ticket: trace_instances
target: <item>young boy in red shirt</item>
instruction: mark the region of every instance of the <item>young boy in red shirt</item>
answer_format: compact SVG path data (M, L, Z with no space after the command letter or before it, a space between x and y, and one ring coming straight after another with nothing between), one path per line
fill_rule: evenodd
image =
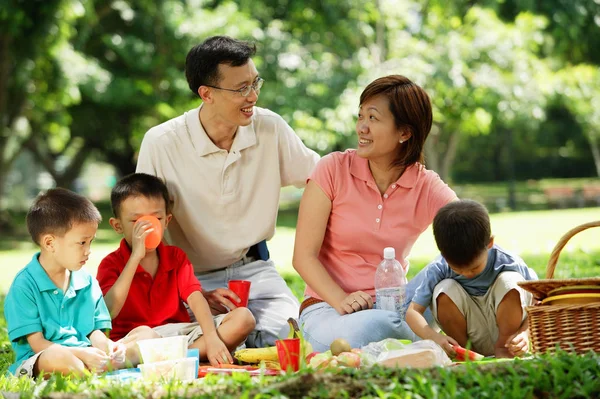
M149 221L139 220L141 216L152 215L158 219L164 232L171 218L169 193L166 185L157 177L141 173L135 173L122 178L111 191L111 203L114 217L110 219L110 224L116 232L124 236L119 248L104 258L99 267L97 276L106 303L113 320L113 329L110 338L128 340L127 332L139 326L146 325L154 330L156 338L180 335L187 335L189 348L199 348L200 359L207 360L213 365L232 362L231 351L243 342L255 326L255 319L247 308L236 308L225 314L213 316L208 304L201 291L201 284L194 275L193 267L183 250L174 246L165 245L161 242L156 249L146 249L145 239L154 229ZM184 302L188 305L198 322L192 323Z

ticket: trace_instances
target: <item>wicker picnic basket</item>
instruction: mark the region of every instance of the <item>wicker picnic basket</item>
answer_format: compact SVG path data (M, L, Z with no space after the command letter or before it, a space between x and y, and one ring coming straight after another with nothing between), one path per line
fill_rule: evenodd
M543 305L527 307L531 343L533 353L542 353L548 351L554 351L559 347L564 350L585 353L589 351L600 352L600 301L586 304ZM600 278L568 279L555 280L553 277L560 253L569 240L575 235L580 232L593 227L600 227L600 220L575 227L562 236L551 254L546 271L546 280L520 282L519 285L533 294L535 298L541 300L547 297L549 292L558 288L582 285L600 285Z

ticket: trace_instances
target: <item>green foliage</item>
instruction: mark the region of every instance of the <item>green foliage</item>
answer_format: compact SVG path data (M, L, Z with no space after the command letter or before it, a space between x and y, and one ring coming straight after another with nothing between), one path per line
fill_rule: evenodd
M355 146L354 124L359 93L373 78L390 73L403 73L428 89L434 104L435 125L426 145L428 165L448 180L453 177L486 180L506 179L508 165L528 165L524 170L535 169L543 177L579 163L584 174L600 168L600 157L594 143L568 139L539 149L534 140L549 135L542 127L550 108L558 105L574 115L553 114L568 129L592 137L597 86L583 78L597 75L597 66L583 65L596 59L590 50L598 39L598 6L593 2L553 0L542 5L526 0L472 2L465 0L419 2L384 0L357 1L207 0L114 1L102 0L10 1L0 4L0 37L14 38L12 71L9 83L17 112L27 122L18 129L9 123L11 134L3 133L0 147L15 155L30 132L35 133L26 145L58 182L69 186L90 154L114 165L121 174L132 172L141 137L150 128L199 104L198 98L189 92L182 72L187 49L212 34L226 34L258 43L256 63L266 82L258 104L282 114L308 145L322 153ZM557 166L543 174L548 150ZM472 177L465 169L485 172ZM509 131L512 148L504 144ZM473 140L481 151L471 151ZM550 129L555 138L563 133ZM582 72L581 78L565 79Z
M512 20L519 12L528 11L540 15L546 16L549 21L546 32L551 35L554 43L552 48L543 49L564 60L568 63L587 63L600 65L600 56L596 49L600 48L600 38L598 34L600 15L600 5L597 1L579 0L547 0L543 1L525 0L505 0L491 3L496 3L496 7L500 15L507 20Z

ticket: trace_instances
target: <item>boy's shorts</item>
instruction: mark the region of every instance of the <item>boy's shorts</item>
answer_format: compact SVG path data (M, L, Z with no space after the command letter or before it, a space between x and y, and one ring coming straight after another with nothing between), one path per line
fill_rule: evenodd
M440 294L447 294L464 316L467 322L467 335L472 345L471 349L485 356L494 355L496 341L498 340L499 332L496 320L497 308L505 296L510 290L515 289L519 292L521 300L522 315L523 321L527 316L525 307L532 304L532 294L519 287L517 282L525 280L523 276L516 272L501 272L484 296L470 296L458 282L452 279L446 279L437 284L433 292L432 309L435 320L439 323L437 311L437 299Z
M199 323L195 322L191 323L172 323L155 327L152 329L162 337L168 337L182 335L188 336L188 346L201 337L203 333ZM213 320L215 328L218 328L222 323L227 314L213 315Z
M34 372L34 367L40 356L44 351L44 349L25 360L19 365L15 371L15 377L28 377L33 378L35 377Z

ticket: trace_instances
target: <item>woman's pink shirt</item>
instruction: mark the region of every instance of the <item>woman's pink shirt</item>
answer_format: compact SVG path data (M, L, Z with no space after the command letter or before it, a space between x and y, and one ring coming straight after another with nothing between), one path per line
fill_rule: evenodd
M332 207L323 242L318 258L332 277L345 292L364 291L374 296L374 280L376 268L381 261L384 247L395 247L396 257L405 267L408 263L407 258L412 247L419 236L432 222L435 215L440 208L456 198L456 194L440 178L435 172L428 170L421 164L415 164L407 168L400 178L390 186L382 196L369 169L368 161L358 156L355 150L348 150L344 152L334 152L321 159L309 179L314 181L332 202ZM304 295L321 299L308 285Z

